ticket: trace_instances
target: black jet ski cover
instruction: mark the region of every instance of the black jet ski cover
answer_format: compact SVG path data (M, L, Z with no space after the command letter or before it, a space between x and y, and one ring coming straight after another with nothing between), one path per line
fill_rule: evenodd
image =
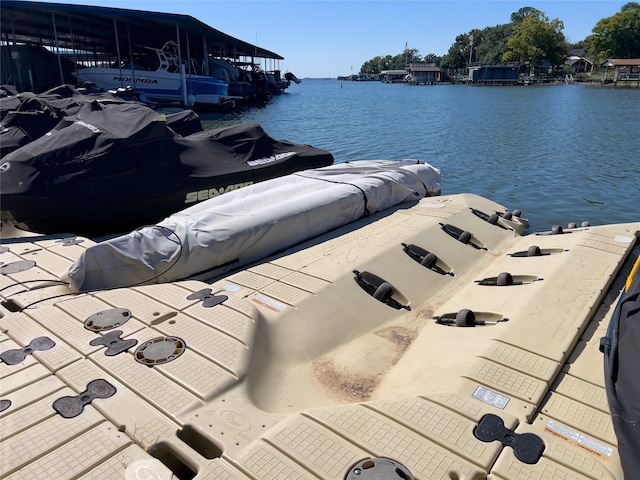
M85 94L69 85L62 85L43 93L37 94L30 92L24 92L12 97L0 98L0 158L42 136L54 128L66 117L76 115L84 104L94 101L102 103L125 103L130 101L118 95L107 92ZM167 116L167 125L182 136L202 130L199 118L195 113L188 110Z
M166 116L166 123L168 127L180 136L185 137L204 130L201 123L199 115L191 110L187 109L185 110L171 114Z
M601 348L604 352L605 382L608 402L617 439L622 468L626 479L637 478L640 471L640 316L640 257L638 257L611 320L606 336L601 339Z
M166 116L137 103L104 103L93 101L83 105L76 115L66 117L50 132L5 156L0 164L0 190L2 210L10 216L18 227L41 233L71 232L90 236L125 232L160 220L195 203L243 186L298 171L333 164L333 157L329 152L306 145L274 140L257 124L246 124L195 133L182 138L168 126Z
M0 124L0 158L40 137L55 127L60 119L55 113L49 110L43 111L12 111L7 114Z

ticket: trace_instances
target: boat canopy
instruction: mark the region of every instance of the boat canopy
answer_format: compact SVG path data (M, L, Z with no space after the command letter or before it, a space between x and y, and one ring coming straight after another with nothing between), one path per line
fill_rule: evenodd
M176 27L180 28L191 49L200 47L204 38L211 52L230 58L237 58L243 56L282 60L280 55L226 34L188 15L95 6L36 2L17 0L3 0L1 4L1 27L10 41L30 45L48 45L70 50L97 48L114 52L118 49L117 38L121 41L123 54L129 50L125 46L125 42L133 44L159 48L169 39L175 37Z
M6 48L12 55L3 54L2 83L11 83L23 89L31 82L24 69L34 50L44 47L58 55L57 69L49 68L53 72L58 69L60 84L71 82L67 58L81 66L121 65L140 52L143 47L160 48L170 39L180 46L180 54L188 69L193 65L203 65L206 71L209 65L203 60L213 57L228 59L234 62L238 60L258 62L262 59L274 61L283 60L282 56L224 33L188 15L94 6L9 0L3 0L0 5L0 21ZM40 90L32 85L32 89Z

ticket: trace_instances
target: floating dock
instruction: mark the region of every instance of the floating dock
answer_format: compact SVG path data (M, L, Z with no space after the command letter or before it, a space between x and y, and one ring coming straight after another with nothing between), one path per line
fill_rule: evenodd
M622 479L618 447L605 395L603 357L598 348L620 290L638 252L639 223L567 229L561 234L519 235L502 206L471 194L428 198L372 215L209 283L193 280L72 294L61 276L92 241L81 238L26 238L2 245L0 326L2 450L0 476L7 479L193 479L200 480L470 479L522 480L536 478ZM380 278L393 288L366 289ZM454 226L467 234L453 238Z

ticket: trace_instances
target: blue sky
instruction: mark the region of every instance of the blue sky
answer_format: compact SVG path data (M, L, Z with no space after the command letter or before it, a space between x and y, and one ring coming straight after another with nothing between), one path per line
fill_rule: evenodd
M284 71L291 71L299 77L334 77L358 72L363 63L376 56L395 55L402 52L406 43L423 55L430 53L444 56L458 35L471 30L510 22L510 14L523 7L530 6L545 12L550 19L557 18L564 22L564 35L572 42L583 40L600 19L614 15L627 1L603 0L539 0L525 1L503 0L422 0L398 1L372 0L339 1L335 0L267 0L257 1L241 0L229 1L199 0L64 0L59 3L90 4L102 6L187 14L227 34L277 53L286 58L277 66Z

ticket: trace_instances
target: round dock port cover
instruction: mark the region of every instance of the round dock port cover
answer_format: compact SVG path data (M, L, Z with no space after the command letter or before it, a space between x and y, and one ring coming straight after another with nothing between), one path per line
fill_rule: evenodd
M414 480L413 476L405 466L394 460L387 458L377 457L379 458L368 458L361 461L352 466L346 475L345 480Z
M186 343L181 338L170 336L165 337L158 337L145 342L138 347L134 353L134 357L137 362L151 367L157 365L167 363L176 359L183 354L186 349Z
M105 310L96 313L87 318L84 323L84 327L88 330L97 332L114 329L120 327L130 319L132 315L130 310L123 308L114 308Z
M0 266L0 274L7 275L19 273L28 270L36 265L36 261L24 260L19 260L14 262L8 263Z

